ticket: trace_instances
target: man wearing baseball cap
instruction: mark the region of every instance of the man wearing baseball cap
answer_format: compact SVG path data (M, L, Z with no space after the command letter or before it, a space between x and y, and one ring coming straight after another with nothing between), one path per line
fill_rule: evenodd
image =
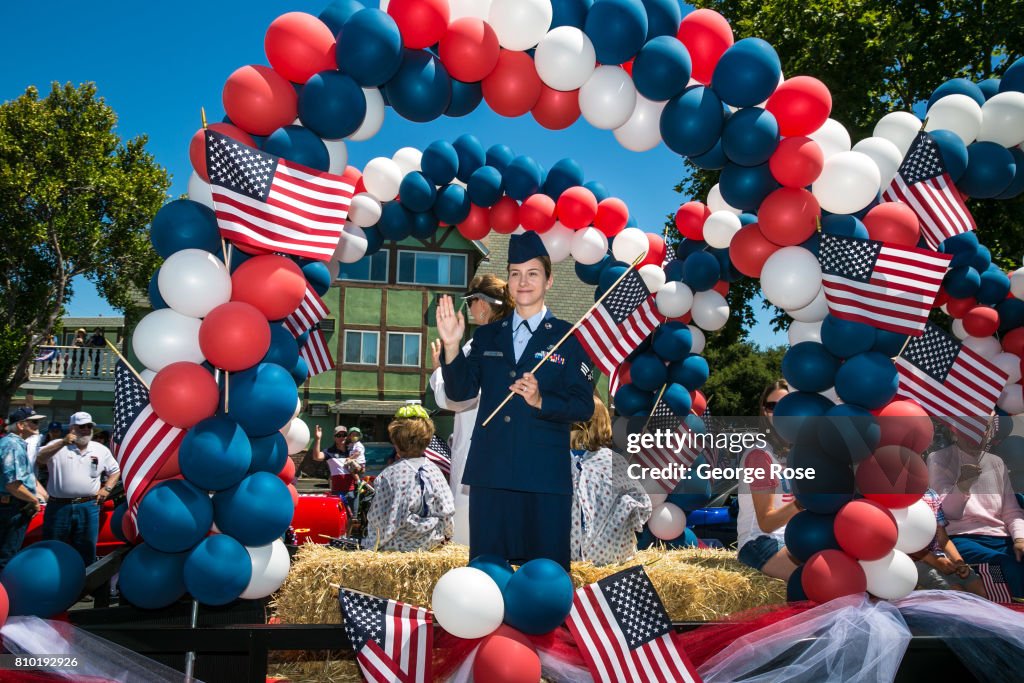
M17 553L23 542L26 530L31 519L39 509L39 503L36 497L36 480L33 469L29 461L26 439L38 433L40 423L45 417L26 407L15 411L8 417L8 434L0 440L0 453L4 490L0 498L0 571L4 568L13 555Z

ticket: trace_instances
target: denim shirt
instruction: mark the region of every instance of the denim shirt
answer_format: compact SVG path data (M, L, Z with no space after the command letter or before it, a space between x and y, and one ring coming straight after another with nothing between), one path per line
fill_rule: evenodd
M28 457L26 440L14 434L8 434L0 440L0 458L2 462L3 484L10 484L20 481L34 496L36 490L36 478Z

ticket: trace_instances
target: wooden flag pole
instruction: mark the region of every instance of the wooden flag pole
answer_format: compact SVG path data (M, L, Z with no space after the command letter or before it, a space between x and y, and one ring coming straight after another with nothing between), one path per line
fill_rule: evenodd
M667 389L667 384L664 384L659 392L654 405L651 412L647 417L644 424L642 431L646 432L648 426L666 389Z
M637 264L646 257L647 252L645 251L637 256L627 269L597 300L588 310L566 333L552 348L548 350L538 363L530 370L531 374L537 371L548 359L573 333L580 325L602 302L629 273L634 270ZM490 414L483 422L481 426L485 427L497 414L516 394L510 391L505 398Z
M107 345L136 377L146 388L148 391L149 387L148 384L135 369L132 365L110 341L105 338L105 341Z

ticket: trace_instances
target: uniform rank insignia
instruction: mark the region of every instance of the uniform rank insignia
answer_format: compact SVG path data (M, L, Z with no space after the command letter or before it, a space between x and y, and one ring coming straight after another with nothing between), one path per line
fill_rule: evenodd
M589 365L585 362L581 362L581 367L580 365L581 372L587 379L589 381L593 382L593 376L592 371Z

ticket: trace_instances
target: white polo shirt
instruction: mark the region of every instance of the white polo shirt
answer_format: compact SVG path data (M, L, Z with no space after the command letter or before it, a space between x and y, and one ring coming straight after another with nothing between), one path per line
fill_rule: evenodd
M76 445L64 446L46 463L49 471L49 479L47 483L47 489L51 497L66 498L74 498L97 495L100 488L101 475L105 472L110 475L120 470L108 447L91 440L83 450Z

